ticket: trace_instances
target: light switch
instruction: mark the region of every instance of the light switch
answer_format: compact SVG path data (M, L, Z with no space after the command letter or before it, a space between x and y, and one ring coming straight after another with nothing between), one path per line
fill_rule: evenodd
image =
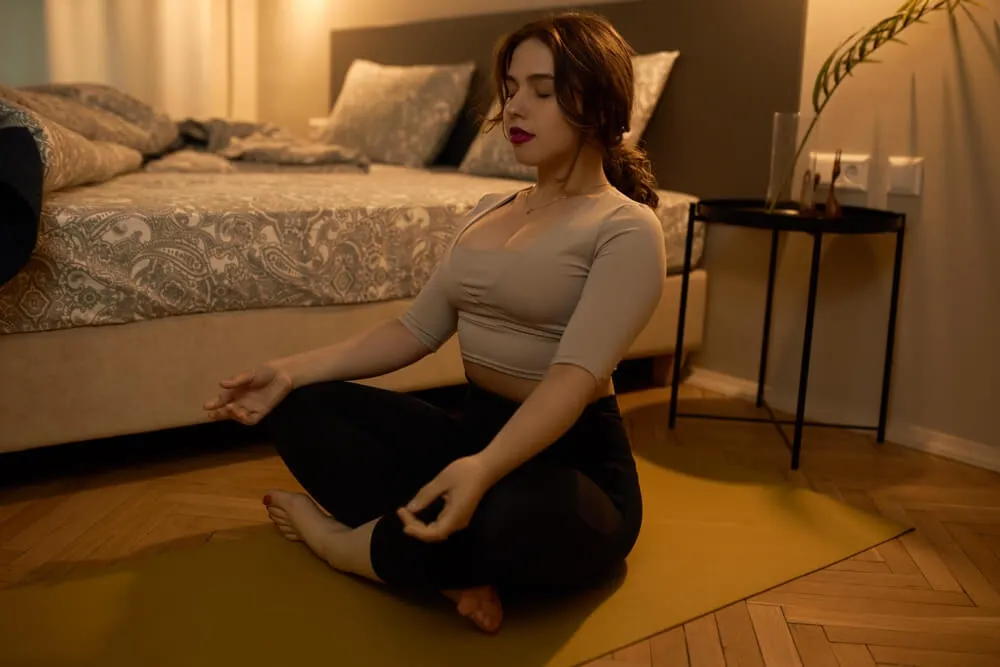
M921 194L923 181L923 158L898 156L889 158L889 193L897 195L910 195L917 196Z
M850 154L844 153L841 157L841 174L837 182L837 188L867 192L869 185L871 155L865 154ZM811 152L806 167L820 175L820 184L828 186L831 182L833 167L837 155L832 152Z

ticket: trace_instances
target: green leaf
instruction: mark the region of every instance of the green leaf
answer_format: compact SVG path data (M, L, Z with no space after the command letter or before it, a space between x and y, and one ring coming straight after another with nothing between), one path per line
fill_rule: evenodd
M843 47L862 31L857 31L841 42L828 57L821 66L819 74L815 80L813 94L813 105L814 109L818 114L822 107L820 100L822 91L828 97L833 93L829 87L828 74L832 65Z

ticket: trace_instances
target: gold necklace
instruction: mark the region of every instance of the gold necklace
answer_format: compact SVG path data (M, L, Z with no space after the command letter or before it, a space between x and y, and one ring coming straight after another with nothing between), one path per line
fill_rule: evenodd
M545 203L533 208L528 205L528 198L533 192L537 191L537 185L533 185L524 196L525 215L530 215L555 203L562 200L571 198L575 196L581 196L589 192L589 190L572 194L565 194ZM597 190L611 186L610 182L596 187Z

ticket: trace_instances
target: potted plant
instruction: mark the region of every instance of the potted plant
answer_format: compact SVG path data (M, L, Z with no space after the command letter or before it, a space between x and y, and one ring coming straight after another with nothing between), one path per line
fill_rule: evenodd
M774 212L781 194L790 186L803 151L821 115L838 89L859 66L879 62L871 56L888 43L906 44L898 36L913 24L926 23L925 16L940 11L953 12L960 7L968 5L979 6L975 0L907 0L893 14L879 21L867 30L855 32L838 45L826 59L818 72L814 82L811 102L814 115L796 149L787 172L782 178L781 185L768 194L768 212ZM832 183L828 201L834 204L823 209L828 216L836 216L839 212ZM810 208L808 202L799 202Z

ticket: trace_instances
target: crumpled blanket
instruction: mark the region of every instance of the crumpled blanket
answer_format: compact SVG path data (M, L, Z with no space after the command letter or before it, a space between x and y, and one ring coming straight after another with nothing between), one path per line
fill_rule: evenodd
M203 172L266 171L270 167L303 167L310 171L353 171L367 173L371 161L360 151L337 145L304 140L277 126L266 123L235 121L214 118L206 120L187 119L178 123L178 139L171 153L146 165L146 171L165 172Z

